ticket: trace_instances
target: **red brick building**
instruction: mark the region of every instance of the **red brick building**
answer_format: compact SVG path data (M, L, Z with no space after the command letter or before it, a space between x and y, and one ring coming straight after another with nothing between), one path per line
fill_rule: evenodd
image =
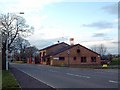
M41 50L40 51L40 58L41 64L56 65L74 65L89 64L98 64L102 63L100 62L101 58L100 60L100 55L97 53L79 44L73 45L69 45L63 42L61 43L55 44L51 46L45 48Z

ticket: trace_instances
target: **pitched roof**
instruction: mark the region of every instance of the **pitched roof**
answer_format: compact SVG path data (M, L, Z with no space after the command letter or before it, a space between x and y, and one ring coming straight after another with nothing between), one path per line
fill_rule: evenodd
M75 45L79 45L84 48L98 55L101 55L96 52L82 45L78 44Z
M47 47L40 50L39 51L45 50L56 46L61 44L65 44L69 46L67 43L63 42L59 43L58 43Z
M67 47L63 47L54 51L49 53L44 56L45 57L55 55L64 51L71 47L72 46L65 46Z
M80 46L94 53L98 55L101 55L83 46L79 44L75 44L77 45L68 46L55 50L55 51L48 54L43 57L45 57L49 56L56 55L62 52L74 47L79 45Z

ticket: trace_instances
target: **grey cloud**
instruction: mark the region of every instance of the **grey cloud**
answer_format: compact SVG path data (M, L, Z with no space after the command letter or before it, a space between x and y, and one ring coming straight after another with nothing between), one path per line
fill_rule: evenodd
M103 38L103 40L108 40L106 41L110 40L114 40L112 38L107 36L108 37Z
M96 33L92 36L95 37L103 37L107 35L103 33L102 33Z
M68 37L57 37L59 38L49 39L43 39L39 40L31 41L31 45L35 45L38 49L41 49L51 45L55 43L58 43L58 41L61 42L67 41L68 39Z
M80 42L85 43L96 42L96 40L89 40L85 41L82 41Z
M58 42L56 41L62 42L68 40L68 37L57 37L59 38L49 39L49 40L53 42Z
M119 54L120 52L119 51L119 47L107 47L107 52L113 54Z
M101 29L113 28L113 23L101 21L99 22L95 22L91 24L83 24L83 27L94 27L100 29Z
M54 44L50 41L46 40L37 40L29 42L32 43L30 44L35 46L39 49L41 49L49 45L50 45Z
M120 41L115 41L113 42L110 43L116 44L120 44Z
M108 6L105 6L101 8L102 10L106 11L111 14L118 14L118 3L113 4Z

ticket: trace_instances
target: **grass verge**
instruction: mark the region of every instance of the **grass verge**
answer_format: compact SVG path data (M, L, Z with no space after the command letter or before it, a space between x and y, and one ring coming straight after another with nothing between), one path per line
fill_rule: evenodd
M2 89L2 70L0 70L0 90Z
M21 61L13 61L13 63L16 63L21 64L25 62Z
M9 70L7 71L3 70L2 73L2 90L21 90L21 88L20 88L18 83L17 82L15 78Z
M120 65L120 58L114 58L113 60L112 58L111 65Z

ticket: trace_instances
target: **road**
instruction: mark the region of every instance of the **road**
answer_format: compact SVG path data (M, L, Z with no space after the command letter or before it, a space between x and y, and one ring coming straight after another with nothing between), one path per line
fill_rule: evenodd
M25 73L42 82L54 88L118 88L118 83L119 85L118 78L118 70L116 69L84 69L76 68L60 67L55 67L46 65L42 65L26 64L9 64L13 67L14 67L19 70Z

